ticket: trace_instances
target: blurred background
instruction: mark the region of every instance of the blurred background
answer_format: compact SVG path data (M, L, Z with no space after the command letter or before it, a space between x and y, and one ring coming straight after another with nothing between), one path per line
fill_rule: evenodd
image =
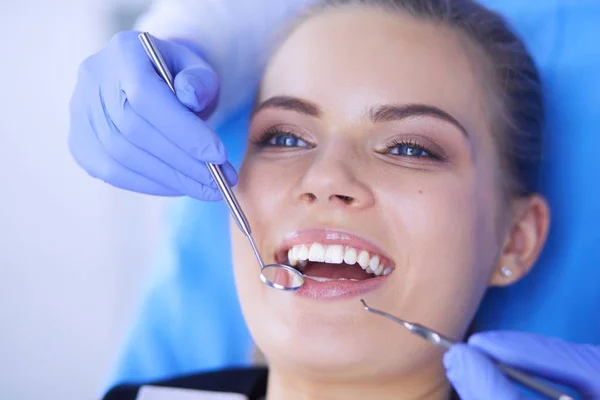
M93 399L98 397L110 374L142 293L146 279L153 266L164 200L120 191L87 176L73 161L67 148L68 122L68 103L75 84L79 63L104 45L116 31L130 28L138 15L145 10L149 0L2 0L0 4L0 196L0 393L0 399Z

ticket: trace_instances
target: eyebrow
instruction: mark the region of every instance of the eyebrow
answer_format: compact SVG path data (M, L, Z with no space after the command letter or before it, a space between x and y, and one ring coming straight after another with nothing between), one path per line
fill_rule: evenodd
M454 125L468 138L468 133L465 127L454 117L441 109L434 106L422 104L407 104L405 105L381 105L370 110L370 117L374 123L381 123L421 116L428 116L443 120Z
M278 108L293 111L313 117L320 117L322 114L320 107L313 103L302 99L288 96L275 96L264 101L253 110L252 115L254 115L263 109L272 108Z
M421 104L408 104L402 105L386 104L373 107L369 112L370 119L375 123L380 123L396 121L414 117L425 116L433 117L450 123L460 130L464 136L469 137L467 130L458 120L448 113L437 107L431 105ZM265 109L272 108L278 108L296 112L313 117L321 117L323 113L319 106L309 101L294 97L288 96L275 96L266 100L257 106L252 112L252 116Z

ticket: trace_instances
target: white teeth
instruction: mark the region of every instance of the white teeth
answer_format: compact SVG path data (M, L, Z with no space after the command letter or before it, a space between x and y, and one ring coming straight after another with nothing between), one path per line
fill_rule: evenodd
M316 277L305 275L303 276L306 278L311 279L318 282L325 282L333 280L333 279L321 277Z
M361 268L365 269L368 267L369 263L369 254L368 252L363 250L363 251L360 252L357 259L358 264L362 267Z
M356 279L336 278L338 279L336 279L320 277L316 277L307 275L304 275L304 277L319 282L339 281L360 281Z
M294 267L298 264L298 259L295 253L296 253L296 247L293 247L288 250L288 260L291 266Z
M313 243L310 248L309 254L308 256L308 260L314 262L325 262L325 250L324 246L318 243Z
M357 250L351 247L348 247L345 252L344 255L344 260L343 258L344 263L351 265L354 265L357 261Z
M308 260L309 256L309 250L307 246L305 245L301 245L299 246L295 246L293 247L297 247L296 254L299 260L303 261Z
M376 271L379 265L379 258L378 256L374 256L370 259L369 264L369 268L374 272Z
M331 245L327 247L327 248L325 256L325 262L328 263L337 264L341 264L344 260L344 250L342 245Z
M378 276L387 275L392 272L392 268L384 266L379 256L375 255L371 257L368 251L364 250L358 250L352 247L345 247L339 244L331 245L323 245L319 243L314 243L310 245L303 244L292 246L288 251L288 264L302 271L309 261L316 262L323 262L331 264L343 264L352 265L357 264L368 273Z

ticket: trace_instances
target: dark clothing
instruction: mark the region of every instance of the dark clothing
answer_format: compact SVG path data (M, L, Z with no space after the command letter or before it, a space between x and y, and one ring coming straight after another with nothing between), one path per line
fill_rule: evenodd
M259 400L264 397L266 393L268 372L266 368L241 368L239 369L230 369L213 372L190 375L149 383L148 384L154 386L170 387L201 390L206 391L237 393L242 394L247 396L249 400ZM122 384L111 389L102 400L135 400L140 389L143 384Z
M147 385L217 392L237 393L245 395L250 400L262 400L266 395L268 372L267 368L258 368L245 368L221 370L215 372L203 373L154 382ZM139 391L143 384L122 384L111 389L102 400L135 400ZM453 392L451 400L459 400L459 397Z

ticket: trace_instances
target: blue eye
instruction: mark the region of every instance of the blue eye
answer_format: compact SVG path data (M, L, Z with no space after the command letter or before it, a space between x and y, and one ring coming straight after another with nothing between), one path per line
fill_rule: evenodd
M298 136L292 133L278 130L273 130L265 133L261 139L259 139L258 144L264 147L285 147L292 148L296 147L305 148L309 148L312 146Z
M393 147L390 151L391 154L402 156L417 157L430 157L429 152L424 149L417 146L411 145L398 145L400 146Z
M306 143L298 137L291 134L285 134L281 135L274 136L268 140L268 144L273 146L288 147L309 147Z
M395 142L388 145L389 152L390 154L405 157L430 158L437 159L438 157L429 151L424 147L418 144L410 142L403 143L401 142Z

